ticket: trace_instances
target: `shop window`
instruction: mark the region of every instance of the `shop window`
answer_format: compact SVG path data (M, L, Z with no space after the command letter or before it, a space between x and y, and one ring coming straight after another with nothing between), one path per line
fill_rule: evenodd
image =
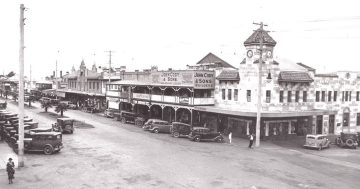
M299 91L296 91L295 94L295 102L299 102Z
M234 101L238 101L238 89L234 89Z
M320 91L316 91L316 100L315 98L316 102L318 102L320 101Z
M337 100L337 91L334 91L334 102L338 101Z
M321 101L324 102L325 102L325 93L327 92L323 91L321 93Z
M307 102L307 91L303 91L303 102Z
M360 113L357 113L357 118L356 125L359 126L360 126Z
M247 102L251 102L251 90L247 90Z
M270 90L266 90L266 103L270 103L271 99L271 91Z
M287 95L288 102L292 102L292 91L288 91L288 97Z
M231 100L232 98L231 99L232 95L232 89L228 89L228 100Z
M225 89L222 89L222 100L225 100Z
M328 101L331 102L332 98L332 91L328 91Z
M283 101L284 91L280 91L279 96L279 102L282 103Z

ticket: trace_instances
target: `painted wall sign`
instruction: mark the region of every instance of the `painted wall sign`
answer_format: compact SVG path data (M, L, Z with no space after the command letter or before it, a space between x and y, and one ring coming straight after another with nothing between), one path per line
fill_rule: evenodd
M213 71L194 71L190 70L188 71L173 71L159 72L155 72L151 74L151 80L153 84L167 85L174 86L180 86L193 87L197 89L211 89L215 88L215 75Z

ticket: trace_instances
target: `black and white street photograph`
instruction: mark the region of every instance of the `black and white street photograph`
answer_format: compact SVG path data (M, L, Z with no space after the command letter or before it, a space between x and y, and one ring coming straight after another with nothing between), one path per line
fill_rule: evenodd
M358 58L360 39L360 3L355 0L311 1L260 0L255 1L221 0L5 0L0 3L0 189L355 189L360 188L360 63Z

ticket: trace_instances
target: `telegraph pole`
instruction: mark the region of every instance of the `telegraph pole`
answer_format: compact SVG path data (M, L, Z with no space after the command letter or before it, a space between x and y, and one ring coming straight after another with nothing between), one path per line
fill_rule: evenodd
M109 76L109 81L108 81L110 85L111 79L111 69L110 71L111 67L111 61L112 53L115 52L110 50L108 51L104 51L109 53L109 68L108 72Z
M260 146L260 127L261 121L260 123L261 117L261 111L262 105L261 101L262 93L262 64L263 46L263 35L264 29L263 31L263 26L267 26L268 25L264 25L263 22L259 22L261 23L254 23L252 24L259 25L260 25L259 32L259 46L260 44L259 53L259 64L258 83L258 93L257 106L256 133L256 137L255 146L258 147Z
M19 60L19 106L18 104L19 112L19 122L18 131L19 135L18 150L18 166L20 167L24 167L24 115L24 78L23 80L24 72L24 47L25 49L24 42L24 20L25 22L24 13L25 9L24 4L20 4L20 39Z

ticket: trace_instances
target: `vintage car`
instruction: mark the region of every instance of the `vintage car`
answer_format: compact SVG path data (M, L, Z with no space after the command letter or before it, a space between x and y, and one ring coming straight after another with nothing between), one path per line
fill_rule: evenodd
M343 147L347 147L355 149L358 145L360 141L359 142L359 137L358 133L349 133L341 132L339 137L337 138L336 138L335 142L338 146Z
M74 131L74 120L70 118L57 118L57 123L53 124L53 127L54 131L65 133L70 133L71 135Z
M146 130L156 133L170 133L171 124L167 121L162 120L158 119L149 119L144 125L143 129Z
M327 135L306 135L306 138L305 145L302 147L307 148L315 148L319 150L321 150L325 148L329 148L330 146L330 140L325 136Z
M209 129L210 128L200 127L194 127L191 131L189 135L188 134L188 138L192 141L198 142L203 141L215 141L220 143L224 141L224 139L220 132L214 132Z
M119 113L119 110L113 109L106 109L104 112L104 116L108 118L114 118L114 114L115 112Z
M73 103L70 101L60 101L59 104L65 104L68 109L77 109L77 106Z
M130 122L135 123L135 121L138 117L138 120L141 116L135 113L126 111L120 111L120 113L114 113L114 116L123 123L126 124L124 123Z
M179 122L173 122L171 125L171 136L178 138L179 137L186 137L190 134L191 130L191 125Z
M38 100L42 103L48 103L49 102L50 104L51 100L51 99L47 97L42 97Z
M63 148L62 139L62 134L58 132L42 132L38 133L33 133L30 138L24 138L24 150L25 152L34 151L42 151L47 155L53 154L54 152L58 152ZM20 141L17 141L15 146L14 147L14 151L18 153L18 142Z

